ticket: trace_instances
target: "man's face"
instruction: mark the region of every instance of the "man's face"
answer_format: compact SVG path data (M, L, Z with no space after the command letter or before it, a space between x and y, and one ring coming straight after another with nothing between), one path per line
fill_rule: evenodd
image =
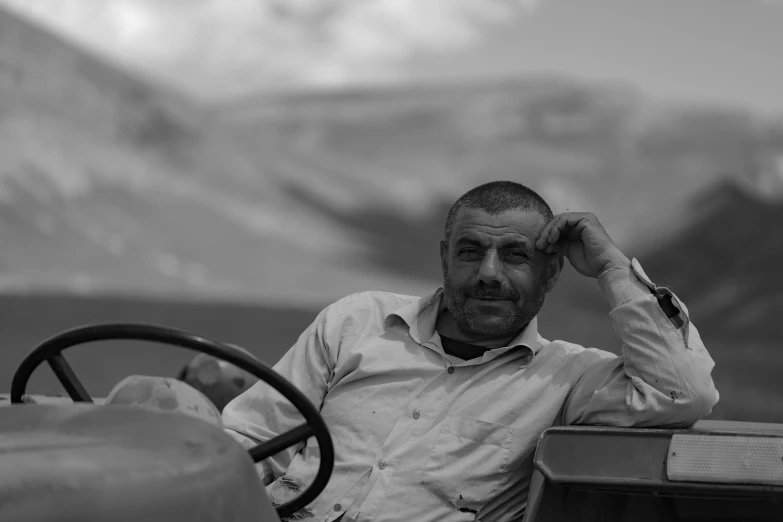
M557 260L536 249L535 243L546 223L544 217L534 211L514 210L492 215L479 209L461 208L453 224L451 238L441 243L441 258L444 277L444 297L448 309L463 333L474 338L504 337L520 331L541 309L547 292L553 287L559 273Z

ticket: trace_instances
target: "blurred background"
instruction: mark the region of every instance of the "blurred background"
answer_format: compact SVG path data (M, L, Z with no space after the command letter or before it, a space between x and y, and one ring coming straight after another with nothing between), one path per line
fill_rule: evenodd
M141 321L176 326L240 345L274 364L323 306L350 293L372 289L420 295L440 284L438 245L448 207L462 192L491 179L514 179L539 191L558 213L567 209L595 212L624 252L639 259L654 282L671 287L684 301L717 365L713 375L722 397L711 418L783 422L783 256L783 3L766 0L0 0L0 389L7 390L16 364L39 342L61 330L97 321ZM620 352L596 281L582 279L569 266L539 319L542 336ZM174 375L194 354L181 349L124 343L74 349L69 359L91 394L101 396L128 373ZM33 392L61 392L49 369L42 368L30 384Z

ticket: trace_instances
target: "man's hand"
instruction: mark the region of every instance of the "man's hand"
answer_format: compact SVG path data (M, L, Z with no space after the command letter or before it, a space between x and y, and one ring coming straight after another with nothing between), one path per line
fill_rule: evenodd
M631 267L631 262L614 243L594 214L568 212L557 215L545 226L536 243L536 247L540 250L544 250L548 253L563 252L573 267L584 276L596 278L606 269L614 266Z

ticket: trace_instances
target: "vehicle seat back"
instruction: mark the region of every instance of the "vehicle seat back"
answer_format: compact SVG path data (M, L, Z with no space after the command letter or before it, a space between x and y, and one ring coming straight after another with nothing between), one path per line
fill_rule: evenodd
M534 469L524 522L707 522L735 521L783 522L783 486L729 480L725 474L709 481L673 479L669 476L668 459L688 459L694 463L694 469L709 469L710 458L699 444L703 435L727 444L714 460L724 462L732 461L730 453L747 462L754 461L753 446L743 446L746 440L736 437L744 432L731 433L724 425L700 425L688 430L658 429L636 429L592 427L558 427L547 430L540 439L534 461ZM758 426L750 433L765 444L778 448L782 435L773 424L763 430ZM767 462L768 467L779 469L783 455L774 454ZM687 440L686 451L673 447L673 440Z

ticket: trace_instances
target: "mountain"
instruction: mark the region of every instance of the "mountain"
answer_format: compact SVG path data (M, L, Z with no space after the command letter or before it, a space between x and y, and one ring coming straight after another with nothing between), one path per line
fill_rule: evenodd
M420 286L409 278L379 276L359 266L350 268L330 260L330 252L363 252L364 247L337 226L322 219L318 212L287 198L276 182L278 173L234 142L209 114L178 95L111 66L77 46L0 9L0 245L0 287L6 291L63 290L85 292L104 292L265 299L277 302L329 301L343 292L373 286L417 290Z
M742 110L727 108L654 105L629 87L582 84L564 78L541 78L383 89L355 89L339 92L295 93L272 98L241 100L215 111L218 118L266 162L283 162L279 170L291 173L280 180L288 195L318 209L376 246L373 261L386 269L438 278L438 260L421 262L422 255L431 257L433 241L439 239L446 210L457 196L475 184L499 178L518 180L538 190L558 212L569 209L595 212L621 247L645 253L686 226L693 216L691 197L722 180L731 180L761 197L779 198L783 193L783 123L762 120Z
M568 208L595 211L618 242L626 249L646 252L690 220L689 196L722 177L778 191L775 160L783 149L783 126L764 122L742 112L728 109L655 106L626 86L582 84L567 78L529 78L384 89L352 89L339 92L305 92L237 101L225 106L204 107L108 64L88 51L0 10L0 243L0 287L9 290L60 289L265 299L271 302L324 302L367 287L419 293L440 279L436 250L446 210L460 193L479 182L500 178L518 179L539 190L559 212Z

